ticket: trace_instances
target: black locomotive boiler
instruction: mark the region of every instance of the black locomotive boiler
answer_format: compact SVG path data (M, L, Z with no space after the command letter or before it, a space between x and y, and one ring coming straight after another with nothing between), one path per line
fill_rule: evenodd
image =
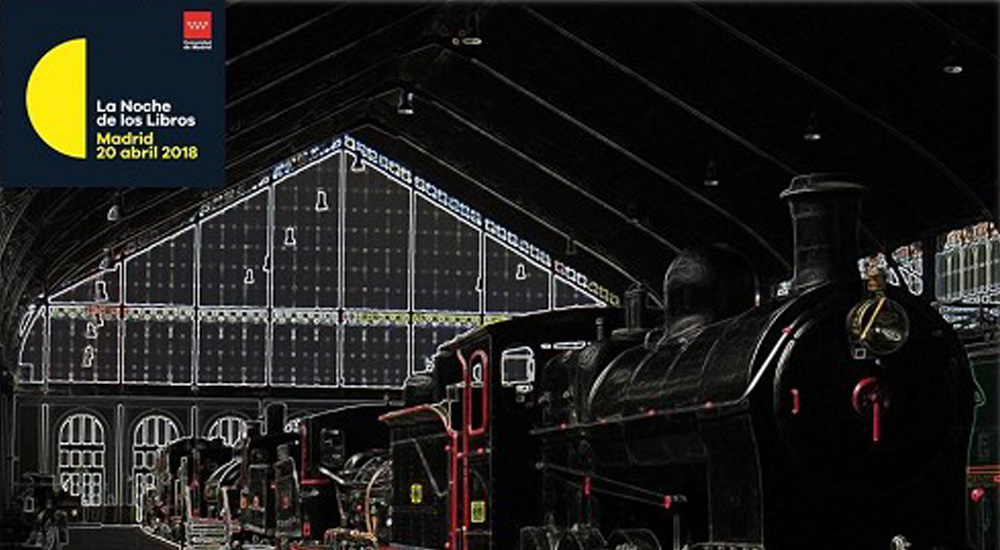
M671 265L664 282L664 310L647 309L642 291L629 292L625 312L591 309L526 316L478 329L442 346L426 402L386 416L394 436L394 544L402 548L561 550L572 549L805 549L964 548L964 472L973 405L970 371L963 350L951 327L924 301L883 284L877 273L864 282L858 273L857 225L864 188L831 175L797 177L782 195L790 204L795 236L794 273L785 293L761 304L754 272L738 253L722 246L685 251ZM534 376L519 382L508 371L529 356ZM438 513L420 513L421 506L434 506Z

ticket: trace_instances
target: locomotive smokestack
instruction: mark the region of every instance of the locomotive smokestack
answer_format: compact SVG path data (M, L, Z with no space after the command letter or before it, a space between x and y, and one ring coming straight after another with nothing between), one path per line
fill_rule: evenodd
M648 311L646 304L647 292L640 284L636 283L625 292L624 316L625 326L614 330L611 335L613 340L622 341L641 339L647 332Z
M647 312L646 307L646 291L641 285L637 284L627 290L625 294L625 318L626 328L631 329L641 329L646 326L646 316Z
M267 404L264 412L266 432L268 436L283 433L284 429L287 407L285 403L277 402Z
M794 233L794 272L792 286L793 292L799 293L823 284L859 280L857 264L858 256L857 234L861 199L865 187L847 181L843 176L832 174L813 174L795 177L792 181L790 187L781 193L780 197L789 203Z

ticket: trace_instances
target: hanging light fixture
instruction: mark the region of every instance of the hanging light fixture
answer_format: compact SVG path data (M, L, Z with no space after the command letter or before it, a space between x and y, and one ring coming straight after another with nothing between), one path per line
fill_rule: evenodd
M112 222L118 222L121 218L121 195L117 191L114 195L114 201L112 205L108 209L106 217L107 221Z
M807 141L819 141L822 137L815 112L811 112L808 121L806 128L803 134L803 138Z
M577 249L575 241L572 237L567 236L566 242L565 253L566 256L573 256L577 254Z
M397 113L401 115L410 115L414 114L413 98L413 94L407 90L401 90L399 100L397 107Z
M703 184L708 187L717 187L720 183L717 175L716 164L714 160L709 160L706 167L706 171L705 178Z
M474 11L468 14L466 28L460 32L460 38L462 45L469 46L478 46L482 44L482 41L479 30L479 18L478 11Z
M115 261L112 250L110 248L104 247L102 255L99 264L99 268L103 270L110 269L114 262Z
M952 41L947 54L942 64L941 69L944 73L951 75L956 75L962 73L964 69L959 52L957 41L953 40Z

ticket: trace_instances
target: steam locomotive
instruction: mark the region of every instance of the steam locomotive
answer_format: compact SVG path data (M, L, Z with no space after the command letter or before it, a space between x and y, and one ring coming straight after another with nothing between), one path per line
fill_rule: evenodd
M183 542L191 536L191 525L199 518L215 516L214 502L203 494L202 487L214 472L231 459L233 450L220 439L211 439L187 437L175 441L159 450L154 468L154 482L142 496L143 524L149 531L163 537Z
M795 239L794 272L785 294L762 302L754 271L739 253L721 245L684 251L671 264L664 280L664 308L650 307L642 289L629 290L624 308L575 308L529 315L481 327L439 346L432 371L410 377L399 406L381 404L337 410L303 420L297 438L267 446L268 452L245 452L265 441L252 434L243 453L243 474L232 478L261 510L242 502L231 517L250 525L263 512L254 541L299 548L393 548L401 550L593 550L870 548L965 549L964 523L966 446L972 422L973 386L965 354L952 328L926 303L886 285L877 272L862 281L857 270L857 225L863 187L829 175L798 176L781 196L790 204Z

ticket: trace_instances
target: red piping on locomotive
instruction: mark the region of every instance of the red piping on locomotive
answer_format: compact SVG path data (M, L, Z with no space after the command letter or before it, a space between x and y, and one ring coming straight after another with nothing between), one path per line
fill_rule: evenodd
M329 484L331 480L323 478L313 478L307 477L307 472L306 468L308 447L307 437L308 435L308 425L306 421L300 422L300 445L301 451L300 455L301 459L301 477L300 486L317 486Z

